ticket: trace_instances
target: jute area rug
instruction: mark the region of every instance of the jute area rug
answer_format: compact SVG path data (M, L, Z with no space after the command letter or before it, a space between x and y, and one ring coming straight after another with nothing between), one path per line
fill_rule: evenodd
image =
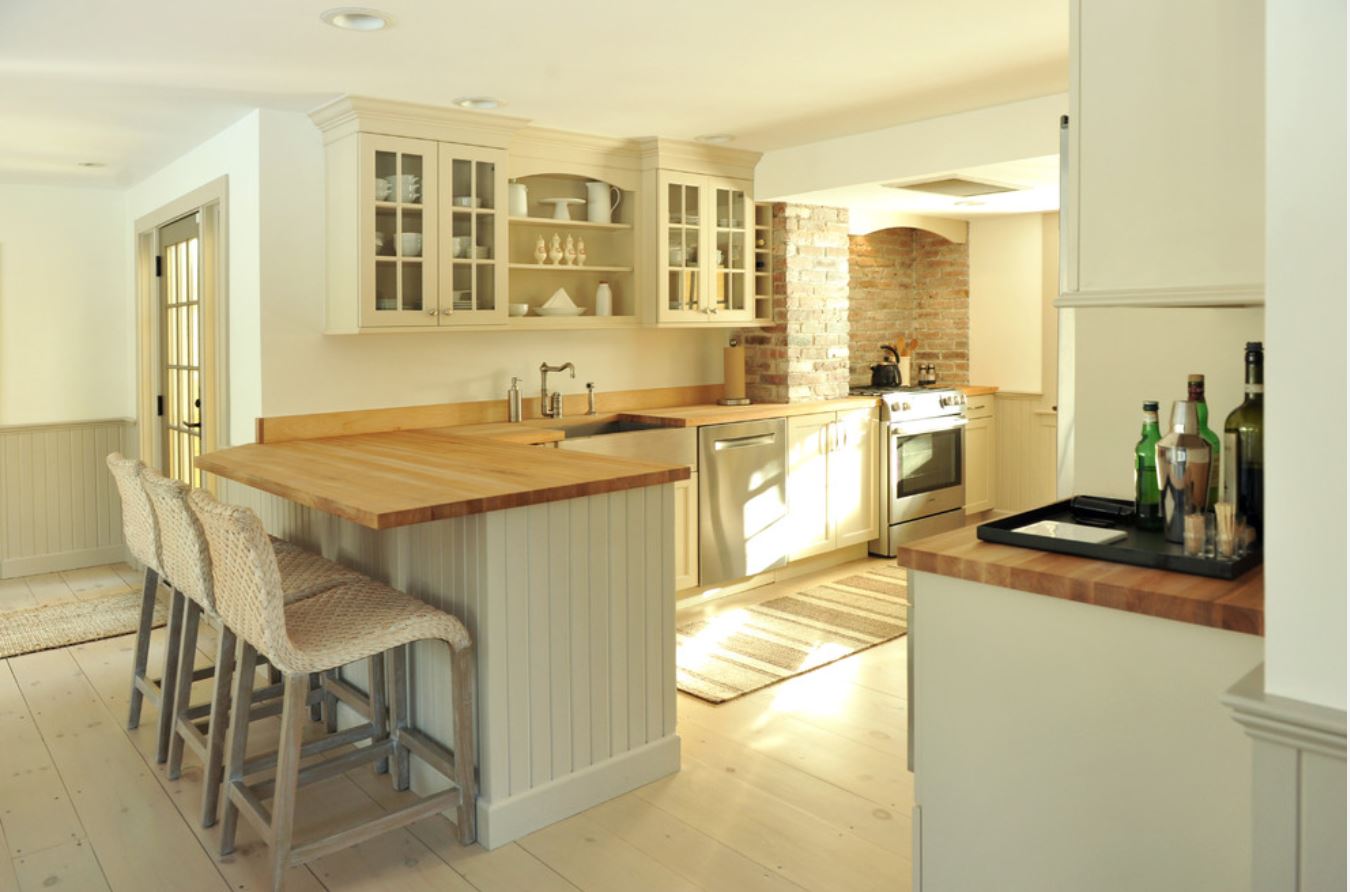
M677 685L680 690L712 703L721 703L822 666L906 633L908 604L904 570L878 562L876 568L757 604L734 609L677 626Z
M141 591L130 591L91 598L0 612L0 659L40 651L64 647L135 632L138 626L142 596ZM166 620L165 604L157 604L154 626L162 626Z

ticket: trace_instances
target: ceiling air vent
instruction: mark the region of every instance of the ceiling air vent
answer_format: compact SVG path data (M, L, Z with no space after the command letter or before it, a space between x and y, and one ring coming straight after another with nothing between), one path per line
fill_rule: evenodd
M951 197L971 197L1018 191L1014 188L958 177L948 177L933 180L914 182L893 182L882 184L889 188L919 191Z

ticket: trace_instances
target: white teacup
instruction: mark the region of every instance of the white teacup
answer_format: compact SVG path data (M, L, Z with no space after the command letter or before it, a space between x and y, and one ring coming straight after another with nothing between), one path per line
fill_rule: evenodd
M472 246L472 237L468 236L456 236L451 238L453 256L457 258L465 258L469 256L469 252Z
M400 238L401 255L411 257L417 257L422 255L423 243L423 235L420 233L403 233Z
M392 188L387 178L376 178L375 183L375 200L380 201L387 200L391 194Z
M385 243L385 234L382 232L377 230L374 234L374 242L377 253L383 250Z
M407 174L398 177L400 200L405 202L416 201L420 194L420 177L416 175Z

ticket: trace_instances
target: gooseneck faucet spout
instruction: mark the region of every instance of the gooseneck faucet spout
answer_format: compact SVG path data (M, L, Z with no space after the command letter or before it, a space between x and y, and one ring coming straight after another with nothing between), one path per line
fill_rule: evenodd
M540 365L541 379L540 402L540 413L543 418L559 418L563 415L561 394L555 394L551 400L547 385L548 375L551 372L569 371L572 378L576 378L576 371L572 362L567 362L561 365L553 366L545 362Z

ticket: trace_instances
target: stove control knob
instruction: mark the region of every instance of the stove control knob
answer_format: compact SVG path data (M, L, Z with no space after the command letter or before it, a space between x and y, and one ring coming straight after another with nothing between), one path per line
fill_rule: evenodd
M951 401L949 397L943 396L945 397L941 397L939 403L941 407L945 408L949 406Z
M911 410L911 405L908 401L901 404L901 410L907 412Z

